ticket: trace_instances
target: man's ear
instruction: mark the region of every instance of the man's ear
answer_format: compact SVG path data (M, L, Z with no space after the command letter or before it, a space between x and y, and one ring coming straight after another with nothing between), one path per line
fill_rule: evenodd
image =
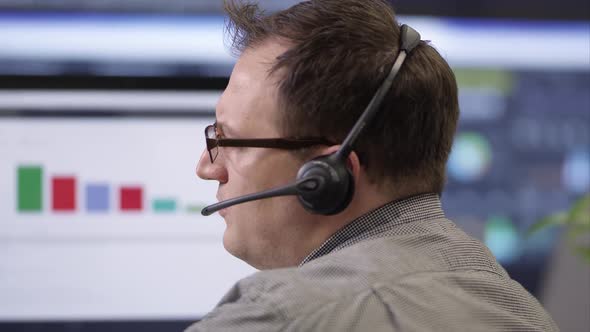
M351 152L348 157L347 162L347 166L351 172L354 179L355 184L355 188L358 188L359 180L360 180L361 166L360 160L358 156L355 151L351 151Z

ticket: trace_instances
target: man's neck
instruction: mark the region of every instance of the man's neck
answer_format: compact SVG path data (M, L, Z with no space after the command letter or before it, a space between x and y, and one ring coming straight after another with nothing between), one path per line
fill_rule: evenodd
M357 189L355 196L348 207L342 212L338 214L330 216L318 216L308 233L309 235L305 242L305 246L302 245L295 260L297 265L303 261L311 252L318 248L334 234L358 218L392 201L402 198L405 195L393 196L386 195L376 190L369 191L362 187Z

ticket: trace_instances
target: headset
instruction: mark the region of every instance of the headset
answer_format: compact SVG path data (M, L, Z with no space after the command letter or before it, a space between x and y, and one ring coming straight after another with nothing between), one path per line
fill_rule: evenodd
M359 136L376 115L386 94L390 89L394 80L407 56L421 41L420 33L407 25L401 25L401 42L400 51L389 73L354 126L346 137L339 150L329 155L319 157L306 162L299 170L295 182L284 186L256 193L246 195L226 200L207 206L201 211L201 215L208 216L218 211L231 206L251 201L280 196L296 195L305 209L312 213L326 215L334 215L344 210L351 202L354 192L354 179L348 167L346 162Z

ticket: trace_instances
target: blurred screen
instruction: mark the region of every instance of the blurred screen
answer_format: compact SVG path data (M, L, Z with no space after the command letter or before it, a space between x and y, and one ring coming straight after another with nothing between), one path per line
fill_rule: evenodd
M0 75L30 75L53 76L59 75L163 77L170 76L229 76L233 59L224 46L223 35L223 17L213 15L200 15L70 12L24 12L0 11L0 45Z
M191 97L154 91L57 91L48 85L45 90L28 91L11 89L0 91L0 308L0 320L67 320L196 319L211 309L233 282L255 271L225 252L221 243L224 225L219 216L204 218L198 213L203 206L215 201L216 184L196 179L195 166L204 147L203 128L214 120L214 105L220 91L210 94L195 91ZM460 89L461 119L448 168L449 183L442 199L447 216L472 235L482 240L516 280L536 295L557 235L553 230L526 236L529 226L549 214L565 209L579 196L589 191L590 157L590 22L524 22L484 20L453 20L407 17L399 19L413 26L442 53L455 70ZM63 14L34 14L0 13L0 75L64 77L71 74L151 77L227 75L234 61L222 43L222 17L153 17Z
M447 168L449 181L443 196L443 205L449 216L467 232L482 240L511 275L536 295L557 235L552 229L529 235L529 228L543 218L568 209L576 199L590 192L590 77L589 71L459 69L456 73L460 89L461 120Z

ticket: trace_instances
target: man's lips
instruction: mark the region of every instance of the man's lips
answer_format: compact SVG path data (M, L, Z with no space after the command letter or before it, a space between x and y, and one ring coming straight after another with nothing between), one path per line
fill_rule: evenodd
M227 210L225 209L221 209L223 210L219 210L218 212L221 217L225 217Z

